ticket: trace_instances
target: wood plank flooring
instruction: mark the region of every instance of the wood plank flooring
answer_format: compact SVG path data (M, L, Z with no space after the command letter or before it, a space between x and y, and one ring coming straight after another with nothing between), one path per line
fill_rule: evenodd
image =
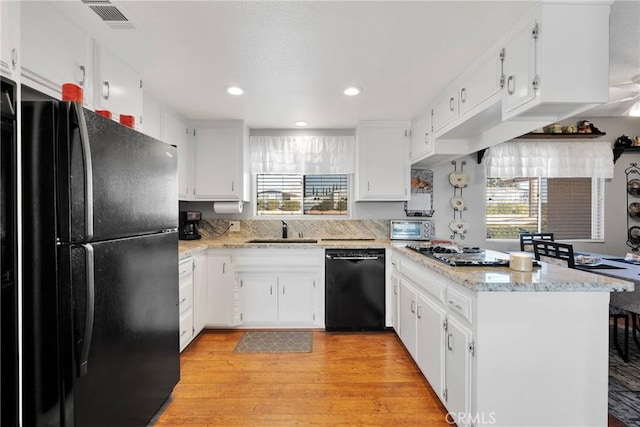
M170 400L154 419L153 426L232 426L352 425L447 426L445 409L393 332L346 334L313 331L313 352L281 354L241 354L232 353L243 331L205 331L181 354L181 380L174 390Z

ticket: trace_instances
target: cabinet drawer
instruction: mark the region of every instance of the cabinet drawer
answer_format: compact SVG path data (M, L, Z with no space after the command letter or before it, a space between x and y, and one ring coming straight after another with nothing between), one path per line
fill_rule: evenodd
M190 257L186 259L179 262L179 277L181 278L185 275L192 272L192 260Z
M180 351L182 351L190 341L192 337L193 333L193 313L191 309L190 309L181 315L179 325L180 332L179 333L180 347Z
M469 297L449 287L446 294L446 305L453 311L459 314L464 318L470 323L472 323L472 299Z
M401 268L401 273L421 288L432 294L435 298L441 302L444 302L445 298L445 290L446 286L434 277L434 275L427 273L424 267L417 266L412 263L402 263Z
M186 310L191 308L193 303L193 284L192 280L190 280L180 284L179 291L179 311L182 315Z

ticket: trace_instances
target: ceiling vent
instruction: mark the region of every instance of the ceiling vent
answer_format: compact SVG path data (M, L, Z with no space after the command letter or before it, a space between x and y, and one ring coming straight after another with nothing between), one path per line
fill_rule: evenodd
M134 29L135 27L132 22L128 19L120 9L107 0L81 0L92 10L108 25L112 28L117 29Z

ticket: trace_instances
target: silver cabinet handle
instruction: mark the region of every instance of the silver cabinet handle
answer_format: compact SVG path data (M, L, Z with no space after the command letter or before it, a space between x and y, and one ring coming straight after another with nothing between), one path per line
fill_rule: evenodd
M273 288L272 290L273 286L271 284L270 289L270 295L274 294L272 292Z
M235 181L232 181L231 186L231 190L234 191L235 191Z
M79 67L82 72L82 80L78 82L80 86L84 86L86 81L86 70L84 65L80 65L80 67Z
M18 58L17 55L17 50L14 46L11 51L11 55L12 59L11 58L12 69L16 70Z
M104 81L103 83L102 94L104 99L107 100L109 99L110 93L110 86L108 81Z
M283 285L283 296L285 293L285 285Z
M457 305L454 301L450 300L449 299L448 303L457 309L460 310L462 310L462 306L458 304Z
M185 335L187 332L187 330L184 330L180 335L181 337Z
M223 263L222 269L222 273L225 274L226 264L227 263Z
M449 351L453 351L453 346L452 348L451 341L452 335L450 332L447 336L447 347Z
M418 305L417 310L417 318L420 319L421 319L421 307L422 306Z
M453 111L454 111L454 99L452 96L450 99L450 110Z
M425 144L428 144L429 140L428 142L428 137L429 133L427 132L425 132Z
M411 303L411 313L415 313L415 301L412 300Z
M367 185L367 191L370 191L370 183L368 180Z
M460 98L462 103L466 102L466 88L462 88L460 94Z
M186 298L183 298L180 302L180 304L184 303L186 300Z
M509 95L513 95L515 91L515 75L510 75L507 80L507 87L508 93Z

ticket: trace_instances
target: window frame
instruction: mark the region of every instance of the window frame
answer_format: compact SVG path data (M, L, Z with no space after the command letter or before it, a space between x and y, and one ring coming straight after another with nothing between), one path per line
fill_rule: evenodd
M605 240L605 211L606 207L605 198L605 178L589 177L591 180L591 219L591 238L579 238L562 239L560 240L568 242L603 243ZM519 238L487 238L487 206L485 205L484 225L485 229L485 242L510 242L519 241ZM540 232L541 221L542 201L542 197L539 197L539 202L537 206L538 213L537 230L533 232ZM487 199L487 184L490 177L485 178L485 204ZM545 177L526 177L530 179L537 178L540 185L540 180Z
M347 215L311 215L307 214L297 215L259 215L257 207L258 203L257 190L257 175L268 175L270 174L259 173L251 173L251 193L253 200L251 201L252 209L252 219L257 220L284 220L288 219L293 220L321 220L352 219L353 211L353 193L354 195L353 182L354 182L352 173L341 173L305 174L296 174L303 176L303 183L305 175L345 175L347 180ZM274 175L287 175L287 173L282 174L271 174Z

